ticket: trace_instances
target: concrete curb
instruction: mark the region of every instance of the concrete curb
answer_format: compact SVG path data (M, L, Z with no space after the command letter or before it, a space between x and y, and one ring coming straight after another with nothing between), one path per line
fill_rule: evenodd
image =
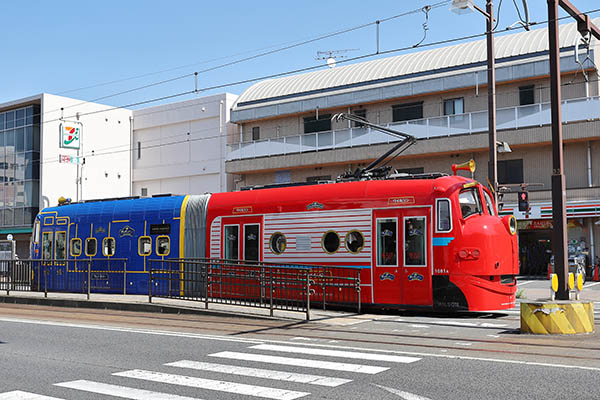
M121 302L78 299L44 298L36 297L12 296L0 295L0 304L19 304L58 307L107 310L172 314L209 315L224 317L230 317L234 315L238 317L252 319L288 320L289 318L278 316L273 317L257 314L246 313L235 310L231 311L168 305L163 304L149 303Z

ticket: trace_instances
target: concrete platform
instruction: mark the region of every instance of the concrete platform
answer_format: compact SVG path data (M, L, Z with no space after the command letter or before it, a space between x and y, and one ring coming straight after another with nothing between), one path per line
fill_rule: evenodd
M594 304L592 301L578 300L570 300L554 301L548 300L546 301L521 301L520 306L521 325L520 329L521 333L542 334L571 334L590 333L594 332Z

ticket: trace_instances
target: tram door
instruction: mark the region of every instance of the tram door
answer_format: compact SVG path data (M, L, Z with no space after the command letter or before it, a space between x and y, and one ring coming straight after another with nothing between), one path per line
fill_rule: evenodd
M430 305L432 297L431 286L431 207L426 207L397 209L375 210L373 214L373 236L374 240L373 257L373 271L374 303L425 305Z
M222 258L232 260L261 261L262 257L261 245L262 229L261 231L262 221L262 217L233 217L223 218L222 247Z

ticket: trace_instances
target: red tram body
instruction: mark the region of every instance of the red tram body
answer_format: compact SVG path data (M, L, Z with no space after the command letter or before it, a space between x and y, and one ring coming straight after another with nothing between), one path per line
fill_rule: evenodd
M473 180L457 176L434 176L427 178L369 180L248 190L210 195L206 213L206 256L212 258L239 259L277 263L361 267L361 303L378 307L481 311L506 309L514 307L518 266L518 248L515 217L498 217L489 190Z

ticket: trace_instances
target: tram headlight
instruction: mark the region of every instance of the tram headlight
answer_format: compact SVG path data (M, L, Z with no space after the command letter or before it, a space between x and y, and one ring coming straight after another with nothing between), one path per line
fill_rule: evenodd
M515 235L517 231L517 223L516 218L512 215L508 216L504 216L502 220L506 228L511 235Z

